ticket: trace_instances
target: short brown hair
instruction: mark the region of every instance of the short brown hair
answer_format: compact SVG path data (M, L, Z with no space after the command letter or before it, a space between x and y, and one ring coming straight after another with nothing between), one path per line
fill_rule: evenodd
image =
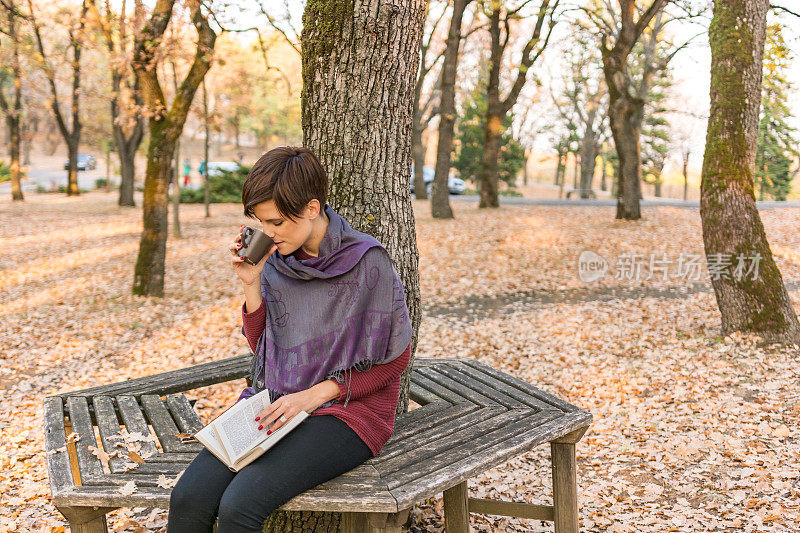
M258 204L273 198L277 210L284 216L294 221L301 213L310 200L316 198L322 209L327 202L328 188L328 179L327 174L315 154L309 148L290 146L279 146L263 154L252 167L243 185L242 198L245 217L256 218L253 208Z

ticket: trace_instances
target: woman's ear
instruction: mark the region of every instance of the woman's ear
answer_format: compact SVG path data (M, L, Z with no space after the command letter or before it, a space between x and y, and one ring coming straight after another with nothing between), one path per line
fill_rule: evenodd
M319 201L315 198L310 200L306 206L308 210L309 219L313 220L315 218L320 215L321 207Z

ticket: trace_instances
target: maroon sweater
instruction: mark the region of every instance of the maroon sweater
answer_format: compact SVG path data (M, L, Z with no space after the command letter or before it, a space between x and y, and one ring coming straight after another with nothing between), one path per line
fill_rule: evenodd
M333 415L348 424L370 448L374 456L378 454L393 433L400 388L400 377L410 361L410 343L405 351L393 361L385 364L376 364L366 371L352 370L350 382L350 398L345 408L343 404L347 396L347 385L333 380L341 390L335 403L326 408L318 408L309 416L326 415ZM246 303L242 307L243 324L245 335L252 350L255 351L258 340L266 326L266 307L263 298L259 308L250 313L246 313ZM296 259L303 260L312 257L299 248L295 253Z

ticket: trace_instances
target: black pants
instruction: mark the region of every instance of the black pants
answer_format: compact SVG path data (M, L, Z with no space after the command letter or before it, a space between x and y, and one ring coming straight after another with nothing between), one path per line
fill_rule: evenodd
M167 533L194 533L211 532L215 519L218 518L218 533L260 532L264 521L273 511L295 496L356 467L372 457L372 451L346 423L332 415L317 415L308 417L264 454L238 472L231 471L211 453L205 449L191 462L178 481L171 494Z

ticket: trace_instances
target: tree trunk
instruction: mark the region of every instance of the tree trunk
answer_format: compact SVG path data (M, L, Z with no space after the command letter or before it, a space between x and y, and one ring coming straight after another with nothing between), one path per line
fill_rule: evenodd
M607 164L605 156L603 152L600 153L601 171L601 180L600 187L601 191L607 191Z
M313 150L327 171L330 181L329 203L356 229L372 235L382 243L389 252L403 285L413 327L412 360L401 379L401 388L397 413L408 411L410 376L421 316L417 249L414 216L409 193L408 172L411 162L411 128L413 117L413 92L419 61L420 41L422 37L426 0L409 0L392 4L376 0L354 0L350 2L327 0L306 3L301 37L303 86L302 97L302 122L305 145ZM312 513L323 521L301 519L309 513L292 513L292 531L336 531L340 513ZM377 89L382 98L374 98Z
M738 331L757 334L769 342L800 342L800 326L778 269L774 261L755 202L754 181L759 109L761 98L762 69L768 0L715 0L714 15L709 31L711 61L710 111L702 173L700 210L706 258L714 260L721 271L719 276L712 275L711 279L720 312L723 335ZM735 269L741 259L754 272L738 276ZM724 259L729 259L731 267L725 267Z
M445 219L454 217L449 201L448 181L451 163L451 157L455 120L455 86L461 38L461 27L464 12L471 0L454 0L452 14L450 22L443 61L441 77L437 149L435 171L432 189L431 209L433 218Z
M21 186L20 157L20 119L9 114L7 117L7 121L9 133L10 176L11 181L12 201L23 201L24 197ZM22 109L16 108L18 114Z
M77 162L79 135L73 135L68 136L67 140L68 158L68 173L67 188L66 192L68 196L79 195Z
M653 0L646 9L640 10L634 0L620 0L618 18L621 24L615 36L616 41L611 49L606 46L609 35L603 33L601 51L604 76L609 93L609 121L619 161L614 177L617 191L617 204L616 219L636 220L641 218L640 204L642 171L641 162L640 135L644 104L641 91L635 92L628 71L628 58L633 47L653 19L663 8L668 0ZM646 77L650 69L649 63L645 67ZM640 12L639 19L635 20L636 11Z
M682 168L683 182L683 199L685 202L688 198L688 161L690 153L689 149L683 152L683 164Z
M163 297L166 245L168 226L168 188L171 159L174 155L175 145L183 129L194 95L209 69L217 36L200 9L200 4L195 0L190 2L192 22L198 34L197 46L194 60L171 105L167 108L154 64L157 48L153 43L158 43L170 21L174 0L157 2L150 19L138 34L135 42L133 67L139 81L146 107L153 112L149 120L150 137L145 175L143 210L143 228L134 275L133 294Z
M566 152L559 148L557 156L557 161L554 184L559 186L563 188L563 181L565 172L566 164Z
M573 189L577 189L579 184L580 168L580 155L577 151L574 155L573 178Z
M204 127L205 131L204 140L204 160L205 162L203 174L204 194L205 218L210 217L210 201L209 172L209 160L210 128L208 112L207 90L205 80L202 81L202 98L204 118Z
M580 159L581 161L580 180L581 198L589 198L588 191L592 188L593 178L595 173L597 152L596 133L588 127L582 143Z
M176 144L173 162L174 173L173 194L173 236L177 239L181 239L182 237L179 212L181 187L180 182L180 143L179 140Z
M119 143L118 141L117 146L120 162L120 167L121 179L118 206L126 206L135 207L134 195L135 185L135 165L134 161L135 155L135 151L129 150L125 142Z
M422 135L423 129L421 120L415 119L412 130L412 153L414 165L414 192L416 199L428 199L426 187L424 180L425 147L422 142Z
M498 171L502 129L501 126L503 117L495 112L490 112L487 118L487 125L484 134L484 143L480 171L479 170L480 194L479 207L499 207L498 190Z
M530 155L530 153L526 149L525 153L524 158L525 161L523 167L523 186L527 186L528 185L529 175L528 167Z
M13 99L9 107L4 95L0 95L2 107L5 113L8 127L9 141L10 175L12 195L12 201L23 201L24 197L21 186L20 156L21 152L21 134L22 100L21 88L22 84L22 74L19 56L19 37L16 24L16 14L10 10L6 10L9 24L8 34L12 42ZM14 6L13 1L8 4L13 10Z

